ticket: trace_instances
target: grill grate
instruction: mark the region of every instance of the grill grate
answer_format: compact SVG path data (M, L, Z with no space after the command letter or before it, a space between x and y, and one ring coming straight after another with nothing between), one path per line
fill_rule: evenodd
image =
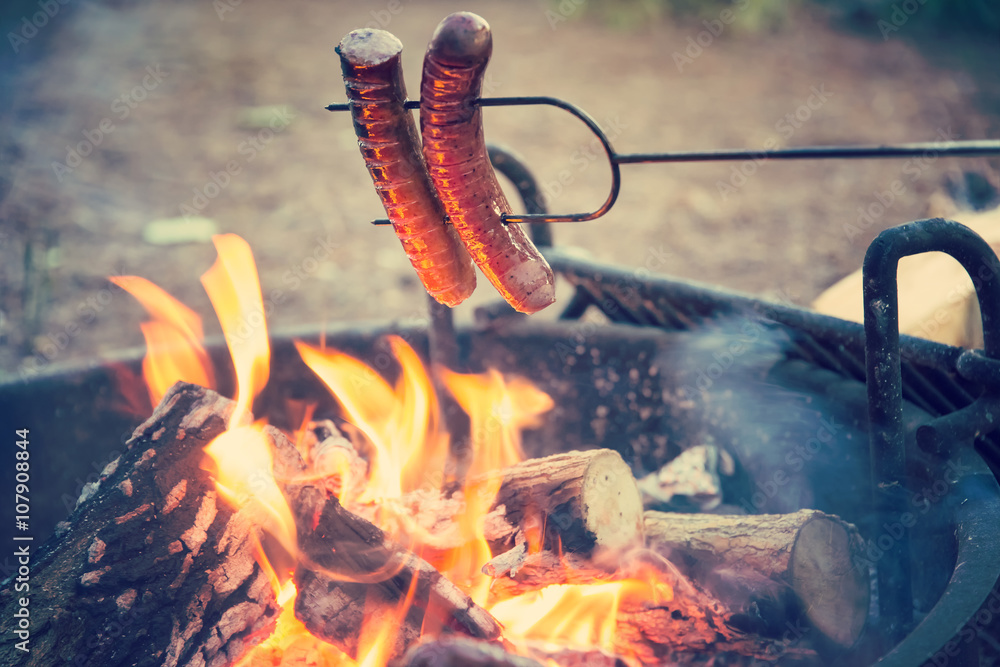
M691 281L638 274L623 268L596 264L556 248L546 247L544 253L555 272L575 287L574 295L559 317L564 320L578 320L593 307L612 322L667 331L711 331L735 317L748 319L782 336L785 358L800 360L867 384L873 505L879 520L892 522L906 511L904 429L901 400L907 400L937 419L917 429L917 443L942 461L964 441L974 439L995 478L1000 476L1000 364L1000 302L1000 261L986 242L959 223L932 218L884 231L870 246L864 265L865 325L850 322L788 304L776 303ZM988 267L990 276L976 283L984 325L985 354L898 334L896 269L899 257L933 251L947 252L960 261L972 276L978 267ZM887 648L900 642L913 628L913 604L909 536L904 533L875 565L879 592L880 639ZM975 531L980 544L970 535L958 546L964 560L982 558L981 579L944 597L946 610L964 597L985 597L984 584L992 585L998 573L987 566L994 529L984 518L968 516L963 528ZM493 147L496 168L511 179L534 210L544 210L537 200L537 188L528 171L512 153ZM887 656L888 664L907 664L912 656L899 647ZM914 638L908 639L917 655L923 649ZM546 228L545 245L552 244Z

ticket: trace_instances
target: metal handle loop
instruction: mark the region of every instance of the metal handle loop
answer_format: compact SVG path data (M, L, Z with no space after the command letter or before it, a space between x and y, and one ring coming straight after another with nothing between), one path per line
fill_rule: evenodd
M620 164L723 161L813 159L905 158L931 155L968 157L1000 155L1000 140L980 140L910 143L891 146L816 146L754 151L746 149L666 153L642 153L622 154L615 152L607 135L596 121L585 111L576 105L558 98L547 96L511 96L475 99L472 104L484 107L548 105L563 109L580 119L599 140L608 158L612 179L609 195L600 207L589 213L554 214L546 213L506 214L501 217L504 223L582 222L596 219L606 214L617 200L621 187ZM351 102L327 105L329 111L351 111ZM403 103L406 110L419 109L420 103L412 100ZM373 226L392 224L386 218L372 221Z

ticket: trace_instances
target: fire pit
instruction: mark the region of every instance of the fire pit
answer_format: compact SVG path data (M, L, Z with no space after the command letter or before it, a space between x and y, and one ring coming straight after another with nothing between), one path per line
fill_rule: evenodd
M241 407L190 385L174 387L148 422L148 407L125 398L144 397L142 351L0 387L0 411L31 425L31 441L66 445L46 448L47 460L31 467L32 498L31 532L38 542L53 534L31 563L32 595L51 601L24 605L5 586L0 654L16 663L20 608L47 620L30 628L33 647L26 664L227 664L269 637L286 590L273 599L263 557L276 569L296 569L295 623L359 658L368 608L357 591L422 602L415 621L408 606L390 613L381 628L401 628L397 637L368 637L374 646L413 642L407 631L497 640L500 626L446 577L432 552L404 550L345 505L302 476L302 453L332 441L350 468L358 457L335 431L364 430L365 406L352 413L309 358L329 360L329 348L363 363L368 370L354 377L381 396L407 377L406 352L462 372L524 377L552 406L535 405L521 444L529 467L550 466L529 476L505 467L505 513L518 508L524 540L484 557L500 589L540 585L504 576L523 570L530 557L556 553L556 565L533 571L546 583L605 582L577 557L614 538L587 524L596 496L538 482L566 474L569 486L621 463L644 480L647 502L675 512L646 512L643 527L677 561L633 562L633 571L655 568L634 609L625 604L618 631L635 650L618 658L595 649L545 649L555 664L690 663L748 664L760 658L784 664L968 664L997 654L995 642L1000 506L994 420L998 261L987 246L958 224L932 219L885 232L869 250L866 327L715 288L594 264L552 247L546 226L531 228L554 271L576 289L558 322L542 325L500 308L483 310L477 326L454 331L448 311L433 307L426 326L381 325L287 332L270 340L270 381L253 403L253 416L268 418L278 474L298 539L266 549L240 537L254 522L224 507L225 488L209 485L200 449L228 429L250 428L226 420ZM982 355L898 335L895 326L895 261L902 255L935 250L951 252L977 277L987 346ZM539 664L469 640L443 640L417 648L405 664ZM813 592L795 574L826 553L798 547L843 542L842 592L819 580ZM475 409L437 393L459 461L478 437ZM517 186L530 214L542 211L531 176L512 154L494 148L490 158ZM222 340L204 345L222 395L234 395L233 363ZM537 511L517 505L537 485L560 503ZM766 555L753 578L733 566L756 548ZM173 511L191 524L161 544ZM160 504L140 502L142 480L163 493ZM445 492L454 470L444 468L429 493ZM830 597L841 616L831 620L816 613ZM676 512L721 508L735 518ZM698 534L721 536L724 546L697 544ZM220 535L208 530L225 511L231 517ZM538 459L553 455L568 470L564 474ZM677 536L690 518L695 526L687 543ZM753 522L761 514L784 515L773 524ZM3 474L13 488L19 482L12 467ZM79 597L85 606L52 607ZM866 582L860 592L847 586L856 577ZM4 525L16 523L9 504ZM868 608L869 577L876 595ZM236 457L251 458L245 442ZM501 541L485 527L486 542ZM517 609L503 621L516 626ZM299 549L298 563L282 562Z
M558 323L538 324L499 311L484 314L479 326L457 331L451 355L455 369L525 376L555 404L539 427L525 432L523 446L529 458L604 447L618 452L638 476L658 470L683 452L714 443L734 458L734 469L720 477L722 501L741 513L789 513L809 506L858 525L866 542L853 566L878 572L877 609L863 640L852 646L837 646L805 625L797 635L785 624L802 613L765 605L776 593L758 590L752 605L728 620L743 632L772 637L772 660L808 660L799 650L806 645L821 663L906 665L966 663L992 651L989 632L995 625L990 591L1000 570L995 532L1000 496L996 480L996 443L974 419L989 411L991 378L967 352L904 336L894 355L891 312L869 334L868 370L876 376L896 364L902 382L866 386L865 338L862 327L795 308L669 278L655 278L588 262L551 247L545 253L556 272L575 286L575 295ZM29 382L0 387L0 409L32 425L32 440L71 445L50 451L50 460L33 468L33 484L53 491L34 498L31 528L40 541L72 510L81 494L121 452L139 420L122 400L122 388L141 373L141 350L92 367L61 369ZM274 425L294 432L306 402L315 402L314 417L341 415L315 375L304 366L292 340L338 349L393 377L399 373L385 336L398 335L426 359L448 347L448 322L439 318L429 327L374 326L286 333L272 340L272 379L253 407ZM944 249L965 233L952 224L926 220L903 229L926 249ZM225 394L231 363L221 342L206 344ZM869 456L869 413L883 449ZM872 507L872 498L901 485L909 490ZM522 172L515 180L531 203L530 179ZM966 264L997 261L985 254L966 257ZM506 171L515 163L509 155L495 159ZM983 308L988 342L992 323L988 306ZM58 664L50 655L35 664ZM703 649L686 658L705 660ZM876 243L890 243L893 229ZM14 609L8 594L3 609Z

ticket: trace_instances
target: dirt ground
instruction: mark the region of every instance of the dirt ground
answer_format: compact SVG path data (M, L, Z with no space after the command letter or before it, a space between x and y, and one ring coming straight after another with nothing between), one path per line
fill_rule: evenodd
M188 206L249 241L257 259L273 331L309 324L422 317L422 291L391 231L366 224L383 213L358 152L349 117L322 109L345 98L334 46L347 31L365 24L392 30L405 44L404 63L410 95L416 97L422 52L439 19L464 8L485 15L494 29L494 57L487 82L489 95L553 95L581 105L606 127L618 151L636 152L1000 137L1000 40L947 34L932 42L907 25L883 40L873 17L852 24L811 4L798 7L782 31L751 34L727 26L715 37L697 20L679 23L663 19L619 30L564 5L527 0L504 2L358 2L184 0L169 3L131 2L70 4L10 59L0 190L0 378L105 355L141 343L142 309L131 297L108 285L108 275L135 274L152 280L202 314L209 334L219 329L198 278L216 258L211 241L155 246L143 238L150 221L180 216ZM598 260L786 298L802 304L860 265L867 243L883 228L922 217L947 172L963 167L997 176L986 161L937 158L911 160L625 165L621 199L605 219L555 228L556 244L576 246ZM604 199L609 174L584 127L558 110L539 108L487 109L486 136L522 153L544 186L553 212L589 211ZM456 312L467 321L476 306L496 299L484 279L475 297ZM859 210L896 189L882 216L859 222ZM269 105L287 108L258 114L264 120L248 121L246 109ZM260 122L278 128L262 134Z

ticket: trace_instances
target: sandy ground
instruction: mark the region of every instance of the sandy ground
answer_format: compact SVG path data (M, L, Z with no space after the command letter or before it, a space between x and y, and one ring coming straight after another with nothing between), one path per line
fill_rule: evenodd
M403 41L408 88L415 97L423 48L439 19L465 8L486 16L494 29L494 58L487 81L490 95L553 95L579 104L607 128L617 150L631 152L1000 137L1000 81L988 63L1000 62L1000 40L947 36L932 46L904 28L883 41L873 19L850 27L810 6L797 10L784 30L750 35L727 27L679 67L677 58L705 28L698 22L657 21L622 31L576 14L554 23L553 5L527 0L504 2L219 2L189 0L167 3L124 2L72 6L43 29L32 57L15 55L3 155L0 252L0 373L23 374L141 344L142 310L132 298L109 286L105 276L136 273L159 284L203 315L208 332L219 330L198 278L215 260L210 241L163 246L146 243L142 233L150 221L181 215L186 204L249 241L256 255L273 330L311 323L422 317L422 291L391 231L366 224L383 213L358 153L349 118L322 108L345 99L334 47L344 33L366 24L388 28ZM605 219L555 228L556 243L577 246L597 260L808 302L829 284L859 266L868 242L884 228L923 216L945 173L958 167L989 171L984 160L922 160L791 162L744 166L730 163L624 166L621 199ZM486 136L520 151L545 186L552 211L592 210L605 198L609 173L582 126L557 109L488 109ZM279 132L261 134L241 117L241 110L265 105L286 105L292 112L272 117ZM897 194L881 215L859 224L858 207L868 207L895 186ZM496 299L483 279L474 300L457 311L467 321L475 305ZM82 143L96 146L77 161L68 151Z

